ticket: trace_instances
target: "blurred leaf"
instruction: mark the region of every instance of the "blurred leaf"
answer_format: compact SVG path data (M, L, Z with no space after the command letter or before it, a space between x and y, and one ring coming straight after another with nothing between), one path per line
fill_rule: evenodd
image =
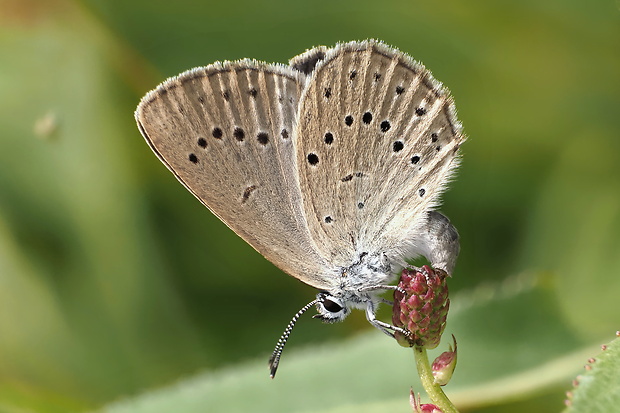
M0 298L0 367L2 382L11 388L16 382L34 392L69 394L77 405L90 405L158 382L203 360L177 296L165 279L144 219L145 205L124 139L127 124L132 126L132 103L115 103L125 93L108 62L108 48L114 48L100 27L71 3L61 1L51 4L25 3L22 18L1 26L0 54L13 57L3 62L0 76L3 149L0 153L0 216L3 225L0 236L3 252ZM37 119L53 112L55 126L52 134L36 137L33 128ZM160 358L174 359L176 365L160 366ZM166 347L171 335L178 339L174 349Z
M524 244L525 256L531 257L531 264L540 267L554 268L558 273L557 296L568 320L574 325L575 330L585 337L603 337L611 330L617 328L617 314L620 314L620 302L617 298L617 293L620 289L620 257L617 253L620 242L620 198L619 194L620 170L620 141L613 139L609 131L585 132L583 139L568 142L559 152L560 157L545 184L540 197L535 206L528 238ZM587 140L597 154L596 159L591 159L584 153L583 140ZM587 174L578 166L586 161Z

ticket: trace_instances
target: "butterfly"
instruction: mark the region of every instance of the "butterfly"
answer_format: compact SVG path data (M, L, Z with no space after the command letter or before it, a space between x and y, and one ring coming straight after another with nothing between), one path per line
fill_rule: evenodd
M465 140L451 95L419 62L375 39L313 48L290 60L288 65L266 63L247 59L213 64L189 70L163 82L143 98L134 114L140 131L155 154L192 194L245 241L286 273L319 290L316 299L302 308L292 319L278 343L269 364L274 377L284 345L299 315L316 305L317 317L326 322L342 321L354 307L365 311L370 323L391 336L396 328L375 317L381 293L390 288L407 259L422 255L435 267L452 273L459 250L458 232L446 217L434 209L459 163L459 147Z

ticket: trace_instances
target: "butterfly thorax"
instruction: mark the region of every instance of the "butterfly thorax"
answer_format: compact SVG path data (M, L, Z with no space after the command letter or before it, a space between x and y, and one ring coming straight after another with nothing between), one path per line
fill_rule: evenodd
M386 255L382 253L369 254L363 251L351 266L341 268L339 282L336 286L328 291L322 291L317 296L317 309L320 314L315 317L327 322L335 322L342 321L350 312L352 308L367 310L370 309L374 310L381 300L379 295L384 291L384 287L396 278L392 265Z

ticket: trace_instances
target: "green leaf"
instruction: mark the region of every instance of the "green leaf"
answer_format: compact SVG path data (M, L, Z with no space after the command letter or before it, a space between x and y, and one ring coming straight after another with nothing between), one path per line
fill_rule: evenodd
M576 377L576 387L570 392L569 405L563 413L605 413L617 411L620 404L620 339L616 338L612 342L605 346L602 352L597 356L589 361L585 368L585 372Z

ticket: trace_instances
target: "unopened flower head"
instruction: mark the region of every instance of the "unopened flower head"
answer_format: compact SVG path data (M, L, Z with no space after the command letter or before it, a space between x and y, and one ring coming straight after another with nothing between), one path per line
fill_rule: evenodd
M447 281L448 276L445 271L424 265L420 268L403 269L398 287L394 294L393 316L392 321L394 326L404 329L409 334L404 334L397 331L394 336L401 345L407 347L418 346L430 349L437 347L445 327L449 304Z
M448 351L444 352L433 361L432 368L432 372L435 384L443 386L447 384L451 378L455 369L457 360L457 342L453 334L454 349L451 345Z

